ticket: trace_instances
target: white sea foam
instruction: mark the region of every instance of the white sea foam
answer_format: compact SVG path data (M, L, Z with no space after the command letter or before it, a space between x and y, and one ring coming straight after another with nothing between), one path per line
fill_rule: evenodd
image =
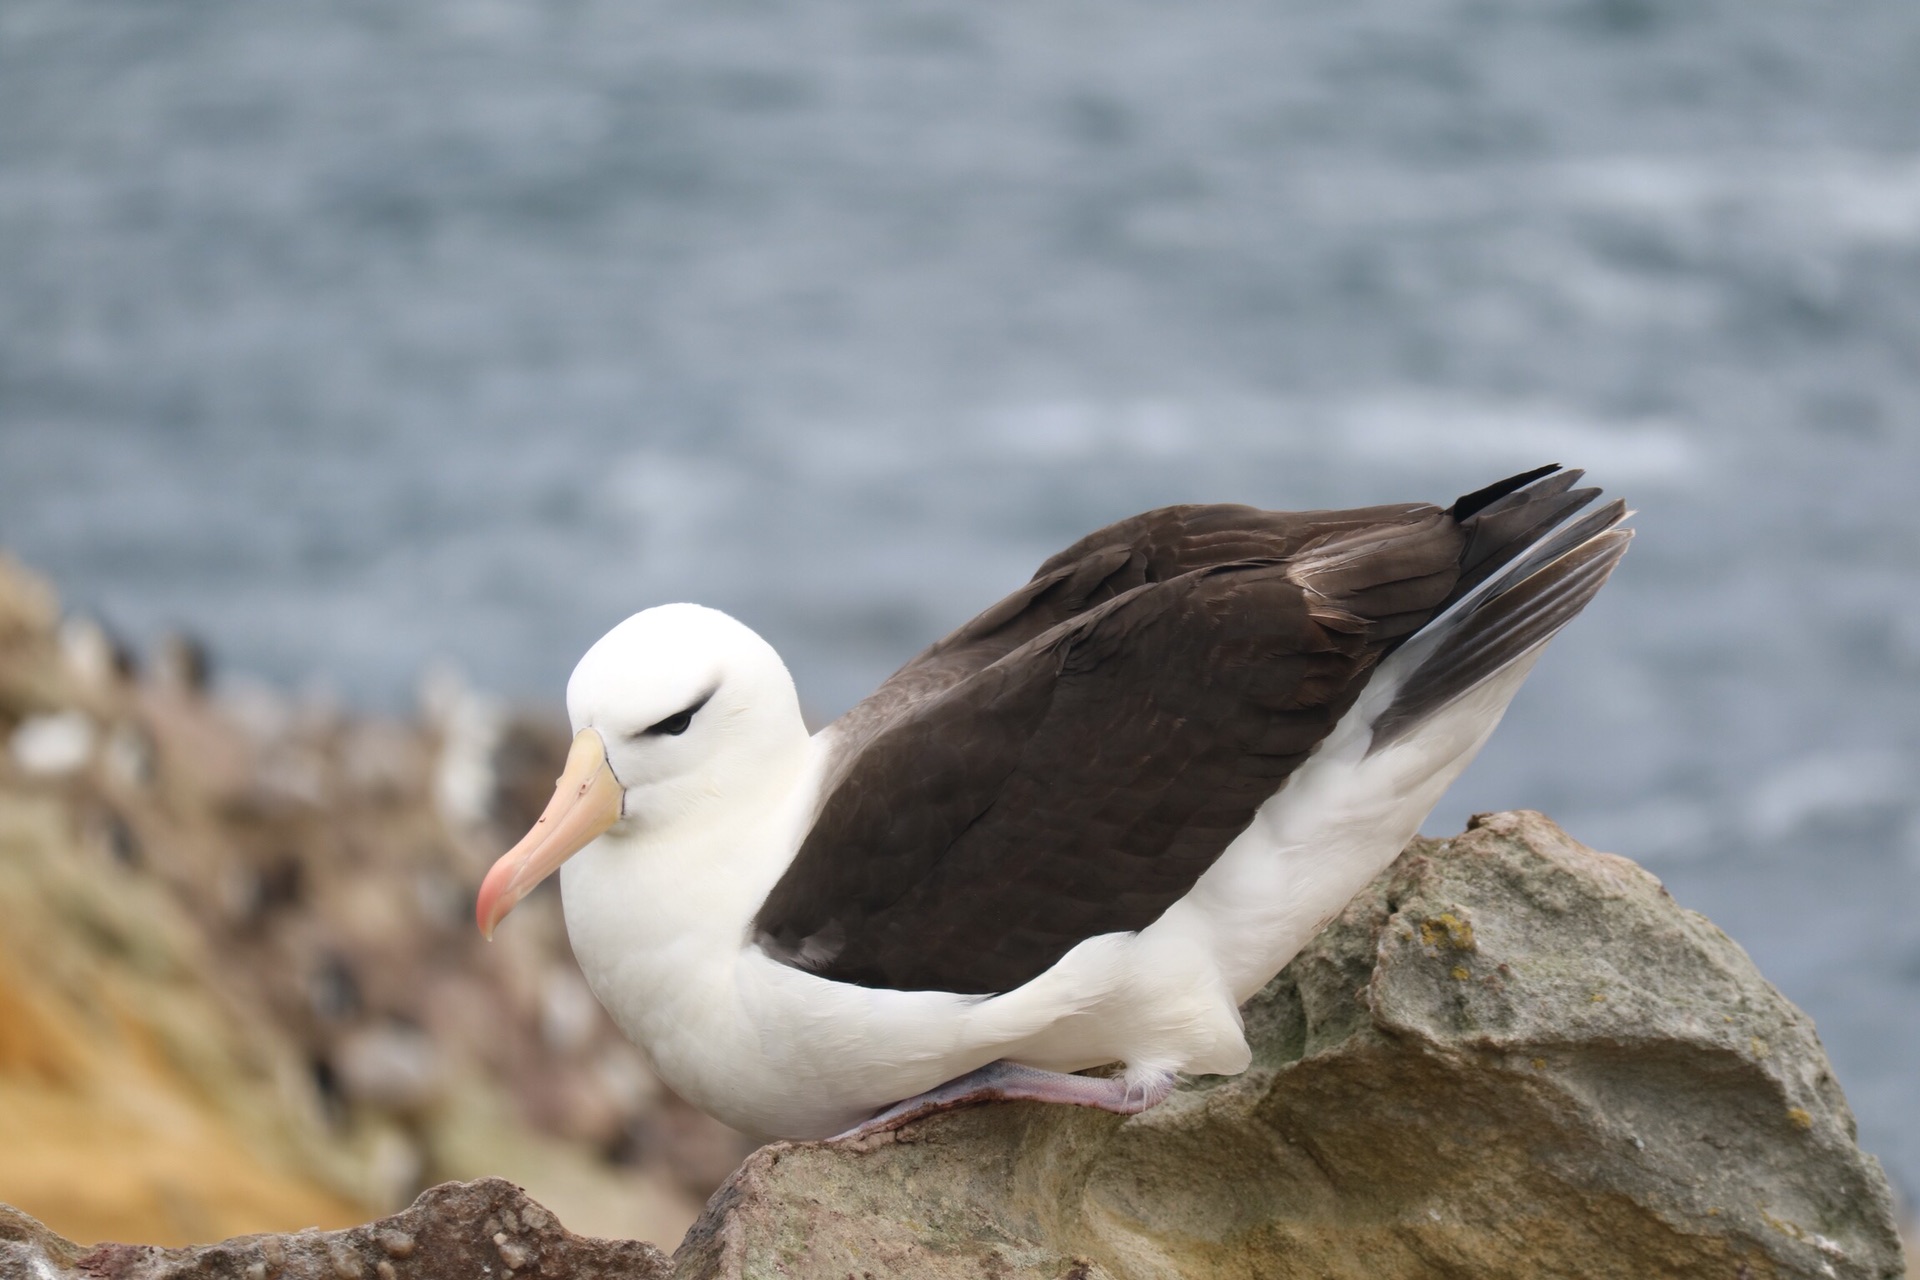
M1920 793L1920 761L1902 752L1871 748L1819 751L1782 762L1752 786L1742 808L1746 833L1757 842L1773 842L1787 837L1817 821L1887 806L1910 807Z
M982 441L1006 454L1042 462L1062 462L1102 456L1150 460L1176 458L1190 453L1203 437L1188 406L1165 400L1107 402L1058 400L1003 406L985 414L980 424Z
M1911 245L1920 242L1920 155L1901 152L1886 154L1820 149L1737 153L1720 157L1621 155L1595 160L1555 163L1547 170L1548 188L1560 202L1573 206L1632 214L1656 223L1724 226L1733 223L1769 225L1803 243L1810 237L1866 245Z

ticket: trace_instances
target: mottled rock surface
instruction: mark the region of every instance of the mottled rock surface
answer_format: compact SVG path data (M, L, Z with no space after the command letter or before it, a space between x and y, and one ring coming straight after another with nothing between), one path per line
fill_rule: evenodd
M1245 1010L1256 1062L1243 1076L1193 1080L1162 1106L1133 1119L1036 1104L995 1105L933 1118L870 1147L777 1143L754 1154L717 1193L670 1263L649 1246L572 1238L508 1184L496 1180L434 1189L403 1215L351 1231L248 1238L190 1251L75 1246L0 1215L0 1274L184 1280L220 1277L563 1275L728 1280L732 1277L1109 1280L1179 1277L1496 1280L1501 1277L1822 1277L1891 1280L1905 1274L1887 1185L1876 1163L1855 1147L1852 1119L1808 1020L1767 984L1738 947L1630 862L1583 848L1536 813L1489 814L1453 841L1418 841ZM402 1257L388 1247L396 1232L412 1243Z

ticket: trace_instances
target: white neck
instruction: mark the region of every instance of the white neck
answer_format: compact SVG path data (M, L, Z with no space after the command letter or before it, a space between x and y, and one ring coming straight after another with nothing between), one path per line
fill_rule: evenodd
M730 767L699 795L680 794L669 810L624 820L569 860L560 871L569 940L588 983L627 1035L653 1056L665 1075L679 1084L680 1073L664 1058L691 1034L707 1039L740 1035L733 978L752 917L790 862L814 816L826 750L802 729L773 741L751 769Z

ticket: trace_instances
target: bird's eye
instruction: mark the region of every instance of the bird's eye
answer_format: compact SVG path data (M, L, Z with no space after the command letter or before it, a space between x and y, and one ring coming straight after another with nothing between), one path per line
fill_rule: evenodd
M654 737L660 735L673 736L684 733L691 723L695 709L688 708L651 725L643 733Z
M692 719L712 698L714 691L710 690L684 709L651 725L632 736L636 738L651 736L676 736L684 733L690 726Z

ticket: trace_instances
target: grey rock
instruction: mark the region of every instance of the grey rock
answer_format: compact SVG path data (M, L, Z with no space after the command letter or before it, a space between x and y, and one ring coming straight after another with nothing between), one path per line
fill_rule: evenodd
M16 1277L66 1276L84 1250L49 1230L30 1216L6 1205L0 1205L0 1276L10 1280Z

